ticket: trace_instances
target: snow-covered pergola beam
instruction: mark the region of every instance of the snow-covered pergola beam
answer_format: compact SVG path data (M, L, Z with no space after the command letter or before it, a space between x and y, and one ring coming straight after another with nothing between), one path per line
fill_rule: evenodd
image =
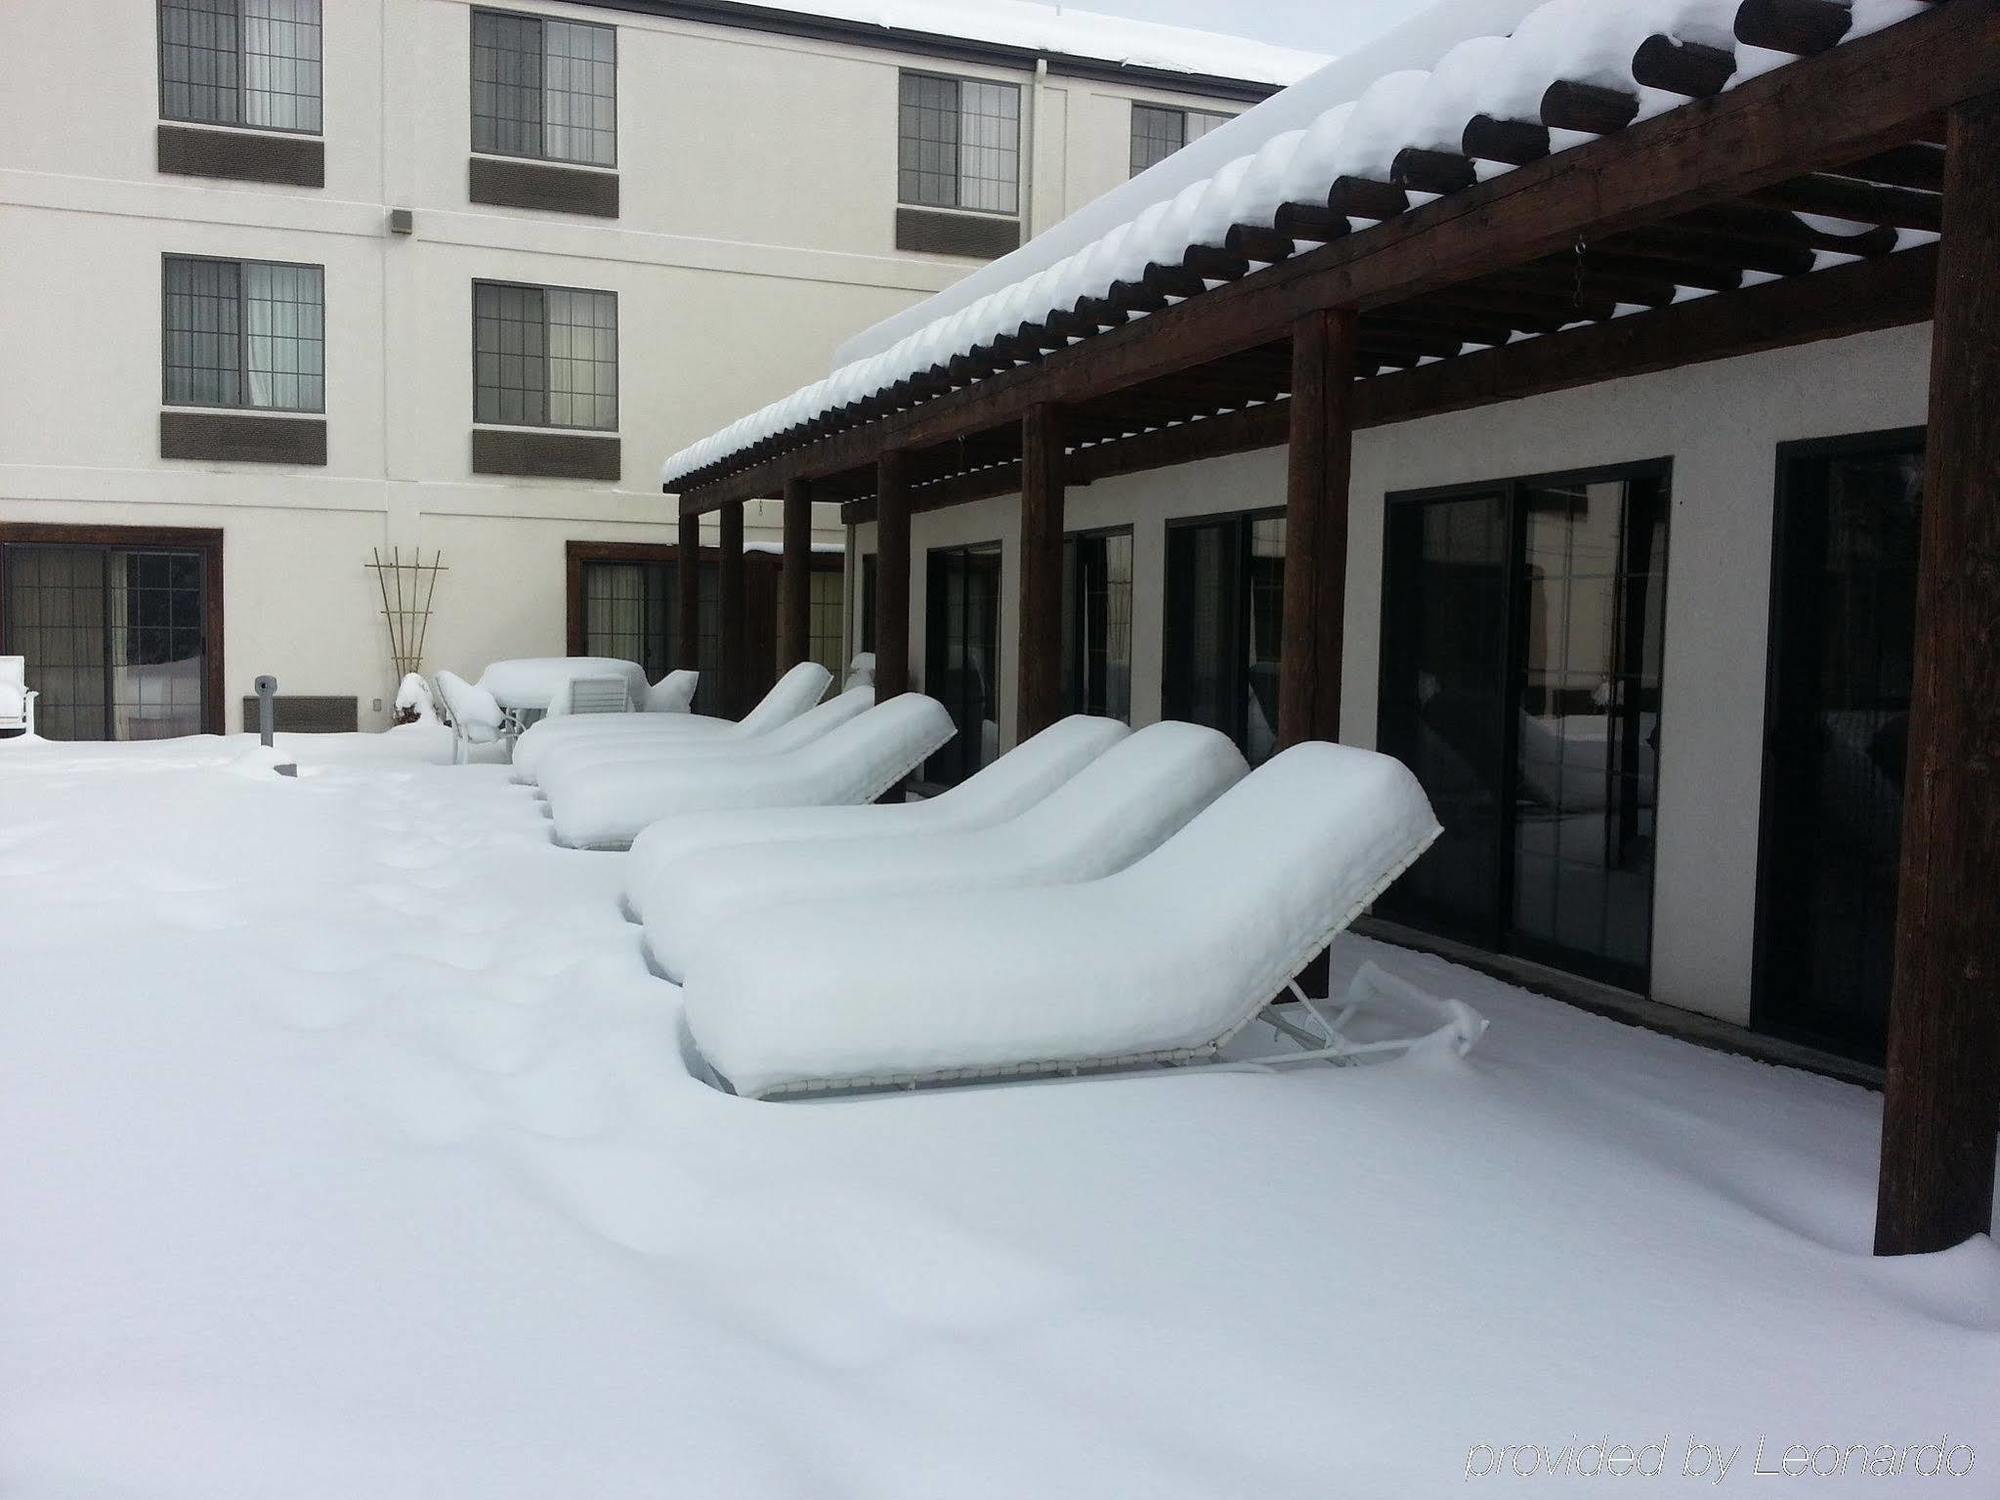
M1284 335L1303 313L1332 305L1367 308L1437 290L1570 247L1579 236L1597 239L1776 186L1821 168L1910 145L1943 110L2000 86L2000 10L1993 0L1952 0L1920 16L1776 70L1712 99L1694 101L1596 141L1534 161L1516 170L1073 344L844 430L819 417L798 431L750 445L743 467L688 487L680 504L701 512L734 499L777 493L793 472L815 477L869 464L884 446L920 448L954 440L961 433L1018 421L1034 403L1072 403ZM1343 182L1334 195L1359 191Z
M1932 314L1938 247L1926 246L1813 274L1690 301L1383 375L1356 384L1354 426L1360 429L1801 343L1927 321ZM1133 437L1071 449L1065 471L1070 485L1282 444L1288 440L1288 402L1269 401L1227 414L1177 424ZM992 467L930 482L916 496L914 510L925 511L1019 491L1019 463L1001 462ZM843 507L843 522L863 525L876 517L873 498L856 498ZM1072 423L1085 417L1088 407L1072 409Z

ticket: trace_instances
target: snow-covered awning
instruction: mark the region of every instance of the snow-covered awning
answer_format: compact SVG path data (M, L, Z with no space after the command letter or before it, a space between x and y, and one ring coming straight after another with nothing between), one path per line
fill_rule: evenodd
M1445 193L1728 89L1790 62L1935 8L1925 0L1818 0L1777 8L1763 0L1461 0L1424 19L1425 31L1321 71L1162 163L1000 262L851 342L835 372L669 457L661 473L666 490L697 488L742 466L749 450L780 451L810 422L815 435L924 395L897 388L923 378L946 389L981 377L963 366L968 356L1134 287L1162 268L1186 269L1168 302L1197 294L1216 279L1199 269L1204 250L1249 259L1249 277L1302 242L1328 239L1420 206ZM1795 217L1815 269L1880 249L1883 225L1821 213ZM1390 67L1363 79L1368 66L1427 47L1442 48L1429 67ZM1520 124L1541 134L1535 151L1512 153L1508 127ZM1692 274L1680 285L1687 296L1715 290ZM1088 330L1040 341L1055 348ZM1775 274L1750 268L1741 285Z

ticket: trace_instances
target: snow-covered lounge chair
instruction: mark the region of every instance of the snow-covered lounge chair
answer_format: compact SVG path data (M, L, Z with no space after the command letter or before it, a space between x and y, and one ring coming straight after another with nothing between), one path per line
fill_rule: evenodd
M1073 715L1058 721L956 786L929 798L888 803L806 808L726 810L674 818L649 827L634 841L627 864L626 901L634 916L643 921L652 912L647 899L662 871L710 850L812 841L864 839L893 834L941 833L985 827L1017 816L1041 801L1130 734L1125 723L1107 718Z
M682 992L687 1036L709 1069L745 1097L1209 1060L1430 844L1440 830L1421 786L1399 761L1368 751L1311 741L1284 751L1240 781L1154 852L1103 880L1063 886L902 897L887 914L879 898L830 899L785 907L781 921L751 910L718 925L690 962Z
M35 735L35 703L38 693L25 687L25 657L18 655L0 656L0 730L22 730L29 738Z
M453 764L466 764L475 749L501 743L507 739L511 725L507 713L488 689L466 681L448 670L437 672L437 685L450 719L453 732Z
M640 736L716 735L733 738L761 735L799 716L819 702L831 681L831 674L819 663L805 662L790 669L740 722L693 714L545 718L524 733L514 749L514 781L534 783L540 760L557 746L577 740L629 735Z
M557 842L576 848L623 848L650 824L676 815L726 808L815 806L869 802L889 789L949 740L955 728L944 705L920 694L908 693L872 708L801 748L780 754L701 757L682 762L660 761L612 765L546 788Z
M647 948L664 976L678 983L708 935L731 916L749 910L765 911L837 892L844 898L874 897L878 903L906 895L1005 889L1084 882L1110 875L1149 853L1240 779L1249 768L1234 744L1216 729L1165 721L1137 731L1016 818L980 829L717 849L652 873L646 890L635 895L628 877L628 905L646 913Z
M794 751L816 740L874 706L873 688L860 688L836 696L764 734L747 738L706 736L622 737L607 741L589 740L565 745L543 756L537 775L544 795L552 795L554 789L614 766L677 764L724 759L743 761Z
M644 712L689 714L700 673L687 669L678 669L669 672L649 688L641 706Z

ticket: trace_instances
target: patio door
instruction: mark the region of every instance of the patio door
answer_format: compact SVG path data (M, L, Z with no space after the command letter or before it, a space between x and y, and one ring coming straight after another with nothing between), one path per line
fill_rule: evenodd
M997 755L1000 708L1000 656L999 637L1002 554L999 543L932 549L927 558L925 669L924 690L948 708L957 730L954 738L926 762L924 779L937 786L954 785L977 771Z
M1755 1008L1757 1025L1871 1062L1882 1058L1893 969L1906 742L1914 650L1917 555L1922 503L1922 434L1904 432L1786 447L1780 454Z
M89 544L57 540L57 528L18 527L0 530L0 653L24 656L29 687L38 690L37 731L46 738L64 740L131 740L168 738L221 729L215 679L219 661L219 611L211 608L219 543L186 547Z
M1227 734L1255 765L1275 751L1282 620L1285 523L1282 513L1236 515L1168 524L1162 705L1164 717L1206 725Z
M1377 906L1382 915L1419 929L1644 990L1649 973L1668 489L1663 464L1391 498L1387 543L1378 744L1410 766L1431 797L1446 833Z

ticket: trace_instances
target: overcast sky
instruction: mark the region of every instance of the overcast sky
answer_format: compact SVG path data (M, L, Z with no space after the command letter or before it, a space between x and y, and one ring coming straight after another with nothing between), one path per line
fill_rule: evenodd
M1349 51L1412 14L1426 8L1432 0L1085 0L1075 8L1235 34L1304 50L1335 54Z

